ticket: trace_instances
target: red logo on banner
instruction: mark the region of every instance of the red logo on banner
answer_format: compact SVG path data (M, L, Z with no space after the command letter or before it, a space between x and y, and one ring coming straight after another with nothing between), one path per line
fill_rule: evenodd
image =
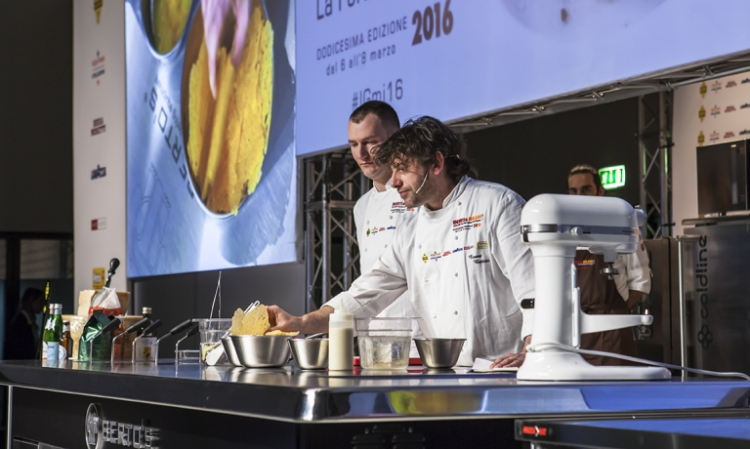
M107 222L106 217L102 217L104 218L92 219L91 222L91 229L92 231L103 230L107 228Z

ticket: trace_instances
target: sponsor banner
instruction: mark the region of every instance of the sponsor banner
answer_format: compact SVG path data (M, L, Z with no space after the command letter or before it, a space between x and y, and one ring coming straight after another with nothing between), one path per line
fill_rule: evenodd
M696 151L697 147L731 142L750 138L750 73L741 73L734 75L681 87L675 90L674 97L673 135L674 145L670 157L672 165L672 177L673 219L676 225L673 235L680 235L682 231L682 219L697 217L697 182Z
M114 257L118 258L122 263L111 285L119 290L126 290L128 271L126 259L125 176L126 163L125 142L125 77L124 0L83 0L73 2L74 27L73 34L73 124L74 174L75 290L90 289L92 284L92 267L99 267Z

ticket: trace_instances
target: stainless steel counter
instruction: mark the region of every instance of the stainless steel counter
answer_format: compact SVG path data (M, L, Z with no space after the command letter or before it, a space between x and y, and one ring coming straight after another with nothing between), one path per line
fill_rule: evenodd
M322 371L304 371L290 367L275 369L242 369L220 366L160 364L121 364L68 362L60 367L45 367L39 362L2 362L0 366L0 383L15 387L115 398L135 402L201 410L294 423L323 423L370 422L374 420L434 420L508 418L531 416L620 416L638 414L677 415L702 410L746 408L750 394L750 382L726 380L680 380L648 382L612 382L550 383L517 381L514 374L477 374L458 369L445 372L416 369L400 372L357 372L341 376Z

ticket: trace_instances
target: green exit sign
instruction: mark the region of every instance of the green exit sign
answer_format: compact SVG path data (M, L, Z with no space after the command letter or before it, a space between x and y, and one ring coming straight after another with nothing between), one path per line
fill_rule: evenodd
M626 179L625 165L618 165L599 169L599 173L602 185L605 190L610 190L622 187L625 185Z

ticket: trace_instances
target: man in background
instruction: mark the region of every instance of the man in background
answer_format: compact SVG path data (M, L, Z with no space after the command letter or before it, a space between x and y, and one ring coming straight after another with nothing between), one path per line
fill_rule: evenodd
M583 312L591 314L627 314L651 289L651 273L645 245L641 240L635 253L618 255L614 267L619 273L611 279L599 273L606 265L602 255L594 255L585 250L577 250L575 260ZM581 348L616 353L636 357L637 353L632 327L615 330L581 335ZM577 165L568 174L568 194L575 195L604 196L604 191L598 171L589 165ZM587 361L595 365L621 365L630 363L616 358L583 355Z
M407 222L416 216L415 209L406 207L397 190L390 185L391 166L375 164L374 157L379 147L383 143L401 127L397 112L389 104L379 101L370 101L361 105L351 114L348 124L348 141L352 155L365 176L373 181L373 187L356 202L353 212L360 255L360 273L369 272L391 243L394 235ZM410 303L408 291L376 316L400 318L415 316ZM412 344L411 356L417 356L416 347Z
M34 359L37 355L37 350L40 336L40 332L35 316L42 312L44 304L44 296L42 291L35 288L29 288L23 294L18 311L12 320L6 334L7 338L5 342L4 355L4 360L25 360Z

